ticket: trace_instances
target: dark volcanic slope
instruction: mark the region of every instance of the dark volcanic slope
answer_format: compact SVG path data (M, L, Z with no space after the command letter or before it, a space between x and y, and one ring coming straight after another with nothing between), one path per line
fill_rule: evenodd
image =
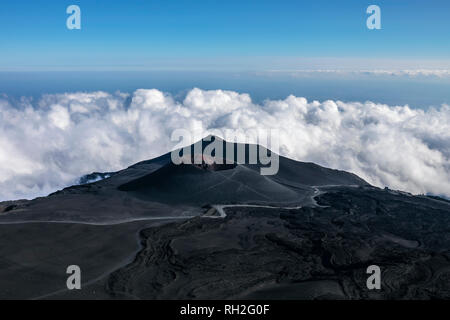
M191 165L175 165L170 163L154 172L121 186L119 190L133 193L139 198L164 202L199 204L215 203L267 202L294 202L299 200L300 195L298 191L259 174L260 173L243 165L238 165L232 169L216 171L207 170Z
M198 205L220 203L299 203L308 194L312 186L335 185L368 185L365 181L353 174L347 172L325 168L311 163L298 162L284 157L279 156L279 170L277 174L265 176L260 173L261 165L249 165L247 156L246 163L241 164L237 163L237 144L232 144L235 151L234 165L197 165L189 164L175 165L169 160L159 168L146 175L130 181L119 186L119 190L128 192L141 199L150 200L161 202L192 204ZM227 143L219 138L219 140L223 145L223 150L227 149ZM257 151L268 152L265 148L257 146ZM250 146L245 145L246 154L248 154ZM191 152L194 153L194 147L191 147ZM208 144L204 142L203 149Z
M348 188L328 188L327 192L319 197L319 203L325 207L307 207L295 210L245 207L226 208L227 217L223 219L196 218L187 221L144 230L141 234L144 247L133 263L113 273L107 282L107 291L115 297L128 297L158 299L217 299L228 298L257 299L308 299L327 298L350 299L415 299L450 298L450 204L423 197L415 197L370 187ZM380 266L382 273L382 290L369 291L366 286L366 268L373 264Z
M228 165L186 164L177 166L173 164L169 153L158 158L138 163L101 181L67 188L44 198L0 203L0 227L3 237L0 262L0 297L69 298L159 298L216 299L222 298L313 299L331 298L346 299L419 299L450 298L450 202L372 187L354 174L280 157L279 172L272 176L261 176L260 166L234 162ZM82 266L82 291L66 291L65 273L68 263ZM366 268L374 263L382 269L382 290L369 291L366 286ZM83 181L89 181L103 174L95 173ZM141 237L136 241L136 231Z

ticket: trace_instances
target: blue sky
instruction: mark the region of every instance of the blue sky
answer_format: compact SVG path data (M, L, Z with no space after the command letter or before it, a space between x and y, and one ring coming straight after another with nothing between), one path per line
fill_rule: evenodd
M387 1L324 1L250 0L244 1L170 0L84 1L42 0L30 1L17 0L0 2L0 70L6 71L97 70L151 70L159 69L182 70L194 69L205 70L225 69L258 70L311 68L370 67L393 68L399 65L405 68L448 68L450 59L450 1L391 0ZM380 5L382 16L382 30L367 30L365 9L371 4ZM66 26L66 7L72 4L80 5L82 15L82 30L68 30Z

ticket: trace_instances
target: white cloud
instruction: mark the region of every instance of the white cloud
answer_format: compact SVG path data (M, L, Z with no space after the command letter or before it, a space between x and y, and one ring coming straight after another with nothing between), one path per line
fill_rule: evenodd
M282 73L289 74L293 76L299 76L311 74L325 74L348 75L360 75L383 76L410 77L429 77L446 78L450 77L450 69L360 69L358 70L344 69L281 69L279 70L270 70L269 73Z
M274 128L279 129L282 155L303 161L311 161L325 166L354 172L371 183L381 187L387 186L416 193L429 193L450 195L450 107L445 105L438 109L420 110L412 109L407 106L389 106L384 104L333 101L317 102L300 97L290 96L283 100L268 100L260 105L253 103L249 95L223 90L207 91L192 89L183 101L176 101L172 96L154 89L148 90L136 90L131 96L121 93L110 94L103 92L45 95L37 102L24 98L17 101L4 96L0 100L0 200L27 198L44 195L74 183L81 175L97 171L112 171L119 170L141 160L152 158L171 150L177 143L170 141L171 133L180 128L206 134L207 130Z

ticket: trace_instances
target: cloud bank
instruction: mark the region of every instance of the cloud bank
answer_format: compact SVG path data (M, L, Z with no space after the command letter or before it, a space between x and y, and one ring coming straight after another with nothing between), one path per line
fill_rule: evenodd
M155 89L148 90L140 89L131 94L98 92L45 95L35 101L29 98L14 99L6 96L0 96L0 200L27 198L41 196L75 183L80 176L96 171L105 172L120 170L136 162L152 158L169 151L177 144L170 139L173 130L181 128L204 134L213 129L279 129L280 154L301 161L310 161L325 166L350 171L377 186L403 190L415 193L429 193L450 196L450 106L444 105L439 109L417 110L404 106L391 106L369 102L309 101L301 97L290 96L283 100L268 100L261 104L255 104L248 94L220 90L208 91L192 89L182 101Z

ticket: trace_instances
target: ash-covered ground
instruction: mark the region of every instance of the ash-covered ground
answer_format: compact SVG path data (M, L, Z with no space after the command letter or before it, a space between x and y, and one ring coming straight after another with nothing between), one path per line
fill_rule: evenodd
M450 299L450 227L449 203L424 197L415 197L396 192L368 187L350 188L325 188L326 192L318 197L319 207L305 207L298 209L279 209L242 207L226 207L226 217L222 219L205 219L201 217L144 230L140 234L144 248L132 263L114 272L108 279L106 288L108 292L116 297L129 297L151 299L383 299ZM382 272L381 290L368 290L366 283L368 276L366 270L369 265L378 265Z
M138 163L124 170L108 174L106 179L65 189L43 198L0 203L0 299L450 299L450 202L437 197L415 196L404 192L375 188L354 174L280 157L279 170L275 176L261 176L258 166L237 163L227 167L200 165L173 165L169 153L158 158ZM68 290L66 286L66 267L77 264L82 270L81 290ZM366 284L369 275L366 271L370 265L379 265L381 272L381 289L369 290Z

